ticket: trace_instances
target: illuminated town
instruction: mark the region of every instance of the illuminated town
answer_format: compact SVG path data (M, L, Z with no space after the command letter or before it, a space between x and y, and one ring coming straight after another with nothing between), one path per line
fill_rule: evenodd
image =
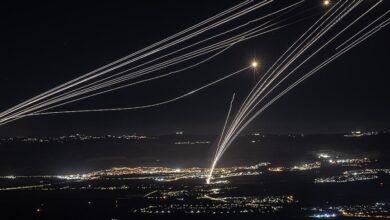
M368 168L375 165L375 160L366 157L360 158L342 158L331 153L320 152L313 155L314 162L297 164L290 166L275 166L269 162L262 162L254 165L219 168L215 169L213 178L210 184L205 184L208 168L193 167L189 168L147 167L118 167L81 174L33 176L1 176L0 180L8 186L0 188L1 192L25 191L42 192L94 192L135 193L127 199L118 198L113 201L115 207L126 206L128 200L140 200L142 205L135 207L128 207L130 212L134 215L188 214L193 215L220 215L233 214L238 215L257 214L266 215L285 212L283 210L300 209L307 218L334 218L340 216L353 217L390 218L388 204L378 200L373 204L368 203L350 204L307 208L303 205L299 194L283 192L279 194L246 192L240 182L247 182L253 179L257 181L277 175L281 178L285 176L293 176L305 174L313 178L304 184L344 184L356 182L366 182L370 183L379 181L379 187L383 187L383 181L390 178L390 169L378 168ZM335 170L338 175L324 177L322 170ZM36 212L43 213L46 207L38 207ZM94 203L92 198L88 203L92 207ZM23 185L27 181L30 185Z

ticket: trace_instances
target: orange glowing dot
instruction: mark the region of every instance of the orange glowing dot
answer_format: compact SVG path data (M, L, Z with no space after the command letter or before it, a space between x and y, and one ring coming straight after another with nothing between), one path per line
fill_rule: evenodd
M323 3L323 5L327 6L330 5L330 0L324 0Z
M257 61L253 61L251 64L251 65L253 68L257 68L258 66L258 62Z

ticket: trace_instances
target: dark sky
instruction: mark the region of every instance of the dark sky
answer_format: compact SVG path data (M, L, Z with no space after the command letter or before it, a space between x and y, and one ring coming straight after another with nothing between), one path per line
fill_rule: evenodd
M26 4L19 3L5 4L1 7L0 23L2 28L0 46L1 69L0 78L0 110L5 110L31 97L80 75L124 56L184 29L240 2L238 1L169 1L107 1L103 2L87 1L72 3L68 1L40 3L35 2ZM246 131L256 131L276 133L303 132L307 133L328 132L341 132L359 129L366 130L370 129L385 130L390 129L390 104L388 100L390 95L388 63L389 59L389 28L387 27L322 70L285 96L263 113ZM97 134L123 134L136 132L150 134L165 134L180 130L189 133L219 133L223 123L233 91L237 93L236 108L254 84L253 74L249 71L234 78L175 103L150 109L113 112L43 116L31 117L0 127L0 136L33 136L58 135L74 133ZM248 65L254 54L261 60L262 66L260 73L270 66L295 39L315 20L313 19L288 28L274 32L236 46L224 54L202 66L179 74L171 78L145 84L62 107L59 110L91 108L122 107L147 104L177 96ZM381 11L390 7L387 1L381 7ZM275 7L287 1L276 1ZM372 0L363 4L372 5ZM311 1L314 5L321 2ZM319 8L316 13L324 9Z

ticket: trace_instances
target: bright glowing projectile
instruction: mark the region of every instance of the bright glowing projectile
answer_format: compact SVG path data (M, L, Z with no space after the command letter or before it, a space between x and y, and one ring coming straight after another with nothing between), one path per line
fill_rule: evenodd
M324 0L323 3L324 6L329 6L331 2L329 1L331 0Z
M253 60L251 64L252 68L256 69L258 67L259 63L255 60Z

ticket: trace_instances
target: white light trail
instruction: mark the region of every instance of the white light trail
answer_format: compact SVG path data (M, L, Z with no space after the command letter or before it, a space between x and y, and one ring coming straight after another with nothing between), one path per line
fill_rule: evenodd
M155 107L166 104L171 103L184 98L188 96L198 92L214 85L222 81L238 74L250 68L251 67L246 67L244 68L229 74L225 76L207 84L201 87L197 88L177 97L164 101L156 103L146 105L129 107L120 108L116 108L94 109L77 110L63 111L51 112L35 113L31 114L23 115L23 117L41 115L63 114L70 113L77 113L94 112L115 111L132 110L137 109L141 109Z
M33 106L28 108L23 111L13 115L3 120L4 121L16 118L22 118L23 114L27 114L31 115L32 110L34 110L63 100L77 96L83 93L77 93L72 95L59 98L52 99L44 102L38 105ZM290 24L284 25L280 27L277 27L268 31L258 33L258 31L264 30L268 27L274 26L275 24L270 25L264 28L259 29L262 25L259 26L243 33L247 35L241 34L231 39L237 41L233 43L236 43L240 41L249 39L271 31L276 30L281 28L292 24L291 22ZM108 90L79 98L46 108L42 110L36 112L41 112L50 109L69 103L83 99L93 96L112 91L132 85L148 81L170 75L171 74L163 74L165 75L150 78L152 79L142 80L138 82L132 83L112 89L108 89ZM275 14L296 6L298 4L302 3L302 1L294 4L262 17L253 20L246 23L251 23L255 20L261 20L262 18L270 16L271 14ZM106 87L113 84L106 84L103 86L101 86L90 89L84 90L83 94L84 93L89 92ZM128 79L119 80L115 79L117 83L127 80ZM213 51L222 47L226 45L219 46L220 44L219 42L218 48L214 48ZM298 21L292 22L294 23L304 19L299 19ZM155 71L155 69L151 69L150 71ZM203 50L200 55L204 54ZM231 44L231 41L226 42ZM242 37L241 38L237 40L238 37ZM244 40L243 37L247 37ZM178 70L173 72L179 72ZM210 52L209 50L205 52ZM263 24L267 24L267 22ZM194 57L190 57L190 59ZM143 74L144 72L140 72ZM165 66L161 67L164 68ZM189 68L184 68L187 69Z
M235 96L235 93L234 93L231 100L227 116L226 117L223 128L221 134L220 138L218 142L217 147L216 154L218 153L219 149L223 136L225 132L226 127L230 116L234 100Z
M230 21L248 13L256 9L268 4L272 2L272 0L266 0L249 7L225 18L221 20L200 29L201 30L196 30L197 28L201 27L206 24L228 14L249 4L252 0L246 1L223 12L180 32L154 44L129 55L95 70L76 78L76 79L70 81L30 99L10 109L0 113L0 118L5 116L19 109L34 103L45 98L58 93L67 89L75 86L104 74L141 59L163 50L167 48L192 38L208 30L212 29ZM180 38L158 48L148 52L147 51L153 48L176 38L186 33L193 31L193 30L197 31L186 36ZM127 61L126 60L137 55L139 56ZM142 53L146 52L144 55L138 55Z
M346 6L347 1L340 5L338 1L327 13L330 15L326 18L327 14L322 17L303 34L287 50L268 70L258 82L243 102L226 133L222 133L223 138L219 142L217 150L212 163L208 177L206 179L206 183L210 183L214 169L219 160L227 149L244 128L273 103L296 86L334 60L350 50L390 23L390 18L384 21L361 36L356 40L351 43L349 43L353 38L367 29L367 26L354 35L343 42L342 46L348 43L350 44L327 59L297 80L265 104L261 104L264 99L268 97L273 90L280 86L282 82L320 51L331 43L335 39L360 20L364 16L378 6L382 1L378 2L345 26L342 30L338 32L313 52L310 53L309 56L295 65L292 70L286 73L285 72L290 65L293 65L295 60L301 59L301 57L310 47L315 47L314 43L321 38L347 15L363 1L352 1ZM368 26L370 26L388 13L386 12ZM272 85L272 86L265 94L264 92ZM319 33L315 33L318 29ZM271 74L268 73L272 70Z
M245 41L246 40L274 30L279 29L289 25L283 25L283 26L274 28L268 31L262 32L264 33L258 32L275 25L275 24L269 25L261 29L258 28L270 22L270 21L265 23L241 34L229 39L231 41L226 41L221 44L221 42L213 47L204 48L196 53L193 53L175 60L155 66L151 68L144 69L136 75L134 73L130 74L130 78L121 78L112 80L91 88L85 89L87 90L77 91L81 88L77 89L72 95L73 90L64 94L69 94L69 96L62 94L58 96L29 107L10 115L8 111L3 112L3 118L0 117L0 121L3 124L8 123L15 119L22 118L26 114L31 114L35 112L41 112L43 111L38 109L71 98L116 84L132 78L135 76L139 76L174 64L178 62L182 62L227 46L226 44L230 44L234 41L241 41L243 36ZM251 7L224 19L221 24L218 22L210 27L207 27L201 30L207 30L220 25L249 12L268 4L273 1L263 1ZM252 23L263 19L272 15L280 13L295 7L304 1L300 1L298 2L276 11L256 19L250 21L245 24L216 35L220 36L226 33ZM164 74L163 76L159 76L126 85L89 95L66 102L65 103L69 103L72 102L107 92L126 87L130 85L148 81L166 76L171 74ZM68 87L60 89L63 90L75 86L72 84ZM34 100L27 105L31 105L38 100ZM55 107L63 105L64 103L61 104L55 105ZM45 110L53 108L53 106L51 107L45 108ZM110 76L105 79L113 78ZM92 75L91 77L96 77L96 75ZM13 108L10 112L15 111ZM8 115L8 117L4 117L4 115ZM190 44L187 48L192 46ZM119 68L120 67L115 66L115 68ZM122 72L118 74L123 74L123 70ZM97 83L95 81L92 85ZM198 35L198 32L194 33ZM216 36L208 38L210 39ZM188 38L184 37L184 40ZM192 57L188 56L196 55ZM100 75L105 73L99 73ZM80 85L80 82L76 83ZM43 99L41 96L39 99ZM209 40L207 39L203 41Z
M237 130L245 117L247 110L256 99L258 91L252 93L253 89L250 94L244 102L234 120L233 121L231 126L222 143L218 153L215 158L211 167L209 176L205 182L209 182L217 162L227 148L226 144L229 139L233 136L236 130ZM316 26L318 22L319 22L324 18L326 18L319 26L313 30L313 32L306 37L300 44L298 44L297 48L292 51L282 62L279 66L285 62L292 54L294 52L318 29L323 25L326 20L328 20L327 15L332 10L330 10L316 22L291 46L287 50L275 63L279 62L282 57L296 44ZM271 74L266 78L257 90L261 89L266 81L273 75ZM270 71L267 71L262 78L254 88L255 89L266 75ZM331 16L332 15L336 12L332 12ZM336 11L342 7L340 7L335 11ZM275 66L274 64L271 68Z
M118 87L99 92L89 95L79 98L75 99L56 105L37 111L35 112L38 113L44 111L50 110L50 109L58 107L71 103L78 101L95 96L109 92L124 88L130 86L149 81L167 76L171 75L171 74L186 70L195 66L197 66L197 64L196 64L189 67L184 68L177 71L173 71L166 74L165 74L147 79L128 84ZM7 117L10 119L15 118L19 118L23 117L23 115L41 115L39 114L33 114L35 113L29 114L22 114L25 112L21 112L18 116ZM257 36L280 28L285 27L285 24L284 26L278 27L269 31L267 31L260 33L255 34L257 35L250 36L250 38L257 37ZM249 38L245 38L238 41L238 42L243 41L248 39ZM2 124L0 124L0 125L4 125ZM210 59L205 59L208 60ZM127 109L122 109L125 110Z

